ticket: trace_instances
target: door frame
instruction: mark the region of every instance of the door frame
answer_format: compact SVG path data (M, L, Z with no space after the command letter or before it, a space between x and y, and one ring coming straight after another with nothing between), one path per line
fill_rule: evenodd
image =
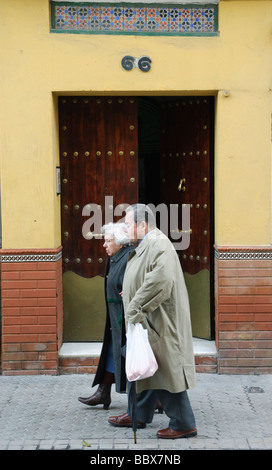
M210 217L210 231L211 235L210 246L210 319L211 342L215 339L216 332L215 321L215 278L214 267L215 263L214 258L215 228L215 184L214 180L215 176L214 170L215 166L215 114L216 98L215 94L206 93L198 94L169 94L165 93L158 95L150 92L147 94L140 93L136 95L132 93L127 93L118 92L109 94L104 92L102 93L96 93L90 96L102 96L111 98L119 96L130 96L136 99L141 98L149 98L161 96L166 98L170 96L180 98L183 96L189 97L191 96L195 97L200 96L198 97L208 96L213 98L212 107L210 114L211 121L210 130L211 128L210 143L210 202L211 206ZM79 93L67 93L66 91L65 95L74 96L84 96L88 97L90 95ZM61 207L59 207L60 233L62 229L61 216ZM58 95L60 98L64 93Z

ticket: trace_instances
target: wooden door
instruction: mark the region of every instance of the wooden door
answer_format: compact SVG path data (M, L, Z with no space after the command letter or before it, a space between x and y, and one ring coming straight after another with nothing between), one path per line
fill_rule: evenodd
M183 98L167 99L160 106L161 124L161 201L170 204L178 205L179 214L179 226L175 228L182 236L182 214L183 204L190 205L190 243L187 249L177 250L182 265L190 301L193 336L211 340L211 314L212 310L211 293L212 271L211 261L212 237L212 221L213 217L212 202L212 171L211 164L212 148L211 144L212 130L212 107L213 99L209 97L181 97ZM175 237L172 241L176 242Z
M135 98L125 97L78 97L64 96L59 98L60 159L61 171L61 218L63 258L64 341L100 341L103 337L105 317L104 278L106 258L102 237L97 236L102 227L91 224L96 212L96 221L101 214L101 226L108 221L111 214L115 223L120 217L114 217L115 206L137 202L138 194L138 163L137 104ZM89 229L82 230L89 225Z

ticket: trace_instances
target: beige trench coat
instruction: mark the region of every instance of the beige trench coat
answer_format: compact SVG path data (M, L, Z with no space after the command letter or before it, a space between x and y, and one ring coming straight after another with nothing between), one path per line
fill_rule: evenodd
M126 268L123 284L123 298L125 317L126 321L133 323L142 322L144 328L148 329L148 337L159 367L156 373L150 378L138 381L136 385L137 392L149 389L163 389L175 393L194 387L196 383L195 367L192 336L189 304L187 291L179 259L171 242L160 230L156 229L149 233L130 256Z

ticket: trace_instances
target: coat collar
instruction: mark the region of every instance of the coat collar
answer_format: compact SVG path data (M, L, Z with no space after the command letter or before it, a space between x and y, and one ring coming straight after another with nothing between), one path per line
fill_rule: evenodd
M109 257L110 262L119 262L122 257L127 253L135 249L135 247L131 246L125 246L121 248L116 254L111 257Z
M135 252L138 257L142 255L151 242L156 239L163 234L162 233L159 229L156 228L147 234L138 247L136 248Z

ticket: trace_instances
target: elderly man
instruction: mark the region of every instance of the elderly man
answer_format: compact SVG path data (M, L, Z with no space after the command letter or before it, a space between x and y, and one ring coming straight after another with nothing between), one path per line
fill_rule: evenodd
M157 398L159 399L167 416L170 418L169 427L157 432L158 438L171 439L195 436L197 433L194 416L186 390L195 386L196 380L192 337L188 296L180 263L176 252L170 241L161 231L157 229L154 216L148 207L142 204L137 204L127 208L125 221L129 240L139 243L136 250L130 255L125 273L123 285L123 301L126 321L134 324L140 322L148 331L149 340L157 360L159 368L153 376L136 382L137 398L137 411L138 427L145 427L146 423L152 422ZM109 417L109 422L115 426L131 426L130 416L126 413L120 416Z

